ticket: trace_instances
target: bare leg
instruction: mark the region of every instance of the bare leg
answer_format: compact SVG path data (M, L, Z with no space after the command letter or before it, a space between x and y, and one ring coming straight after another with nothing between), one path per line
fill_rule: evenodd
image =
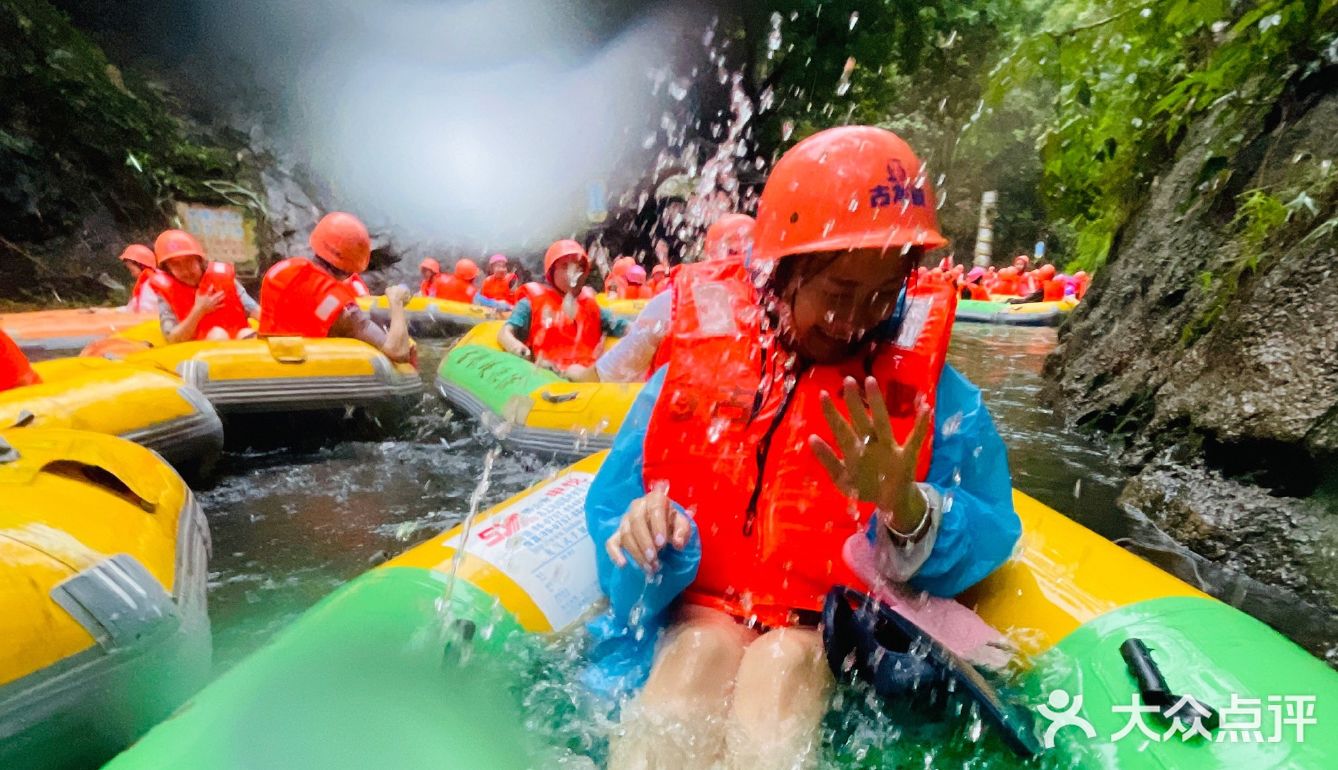
M823 652L820 632L810 629L783 628L768 632L749 645L743 655L734 685L734 697L727 719L727 743L724 767L742 770L788 770L814 767L819 756L821 719L825 711L832 680Z
M725 742L725 723L735 676L747 644L756 635L722 612L689 607L663 641L646 686L638 696L624 708L622 723L612 738L609 767L616 770L711 768L723 753Z

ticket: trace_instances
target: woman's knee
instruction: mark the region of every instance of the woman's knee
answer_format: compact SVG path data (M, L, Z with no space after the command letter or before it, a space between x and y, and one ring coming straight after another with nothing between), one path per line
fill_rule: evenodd
M815 710L821 708L832 683L823 652L820 633L814 630L787 628L768 632L757 639L744 652L736 679L736 711L743 718L775 719L801 715L811 719Z
M656 659L645 691L648 695L678 693L686 695L699 694L715 698L727 692L738 670L748 640L733 623L690 622L671 631Z

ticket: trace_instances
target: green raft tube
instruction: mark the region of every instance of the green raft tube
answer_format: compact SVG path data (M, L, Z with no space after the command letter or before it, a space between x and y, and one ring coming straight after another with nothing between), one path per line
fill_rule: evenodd
M599 606L592 542L584 526L583 499L604 455L595 455L481 515L467 534L455 528L350 582L308 612L266 647L228 672L108 766L110 770L266 770L270 768L526 768L558 765L533 736L536 731L512 693L535 684L506 679L506 661L529 636L574 630ZM1198 591L1028 497L1014 493L1025 534L1014 558L962 599L1016 646L1027 704L1037 713L1038 737L1049 731L1054 747L1025 766L1101 768L1323 768L1338 758L1338 676L1318 660L1258 621ZM1210 738L1153 740L1137 730L1118 738L1137 690L1118 649L1129 636L1143 639L1172 690L1219 709L1222 722ZM826 765L922 767L947 760L936 743L915 740L908 731L872 753L826 751ZM964 764L974 768L1014 767L1021 764L988 729ZM474 640L463 669L441 645L443 626ZM1311 703L1309 725L1281 719L1276 728L1269 705ZM1263 716L1259 739L1243 742L1238 711L1251 712ZM1042 707L1071 712L1091 729L1069 724L1052 730ZM1166 726L1148 719L1149 728L1161 734ZM440 608L449 592L448 622Z
M961 299L957 304L955 319L960 322L984 323L1019 326L1056 326L1070 313L1078 302L1071 299L1056 301L1011 304L1005 301L989 301Z
M574 383L500 348L496 336L502 322L494 321L478 324L450 349L438 369L437 388L444 401L479 422L506 447L574 460L609 447L643 383Z

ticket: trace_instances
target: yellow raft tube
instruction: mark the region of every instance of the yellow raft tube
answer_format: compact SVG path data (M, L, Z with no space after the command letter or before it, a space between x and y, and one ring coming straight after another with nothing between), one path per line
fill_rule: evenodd
M204 394L171 373L95 358L66 358L34 363L33 369L41 377L41 383L0 392L0 427L69 428L118 436L156 451L189 477L205 476L223 447L223 428L219 415Z
M204 682L209 670L211 642L206 607L207 560L210 544L207 522L182 479L150 451L114 437L69 430L28 428L0 431L0 663L0 768L95 767L164 717Z
M419 398L423 382L412 365L394 363L372 346L358 340L337 338L272 337L229 341L198 341L166 345L156 322L143 324L113 338L126 344L106 352L131 364L151 367L178 374L185 382L201 391L221 414L339 410L354 407L402 407Z
M534 759L474 755L504 753L516 736L499 737L496 714L465 712L453 706L469 672L443 667L440 647L423 641L448 626L474 641L470 660L482 665L490 656L514 660L518 636L577 630L603 603L595 570L596 547L586 528L584 500L604 456L597 454L483 513L472 525L447 531L347 584L300 618L273 642L202 691L190 705L108 766L110 770L138 770L318 767L339 769L449 767L477 769L553 766ZM1258 621L1180 581L1022 493L1013 493L1024 534L1011 560L961 599L1017 648L1022 681L1016 691L1036 713L1041 733L1049 726L1041 708L1059 691L1082 698L1076 714L1089 723L1092 735L1073 727L1050 732L1056 744L1038 766L1125 769L1326 767L1338 753L1338 723L1324 719L1324 704L1338 696L1338 673ZM1129 636L1144 640L1172 690L1224 710L1240 698L1309 694L1318 697L1317 718L1298 740L1294 731L1282 730L1272 742L1240 742L1225 739L1111 740L1129 719L1122 712L1138 694L1118 649ZM871 756L879 766L924 766L934 756L947 766L942 747L908 733L885 740ZM950 763L990 770L1019 766L1001 742L988 740L967 745L973 755ZM840 768L871 766L857 748L833 762ZM442 596L450 596L449 615L441 615ZM376 693L389 680L396 689ZM512 690L536 686L522 680Z
M405 305L406 317L411 333L422 336L447 336L470 328L482 322L503 317L503 313L478 305L415 295ZM369 313L374 321L384 326L389 323L389 301L382 295L374 296L359 297L357 301L360 308Z
M0 314L0 326L26 353L76 352L91 342L157 317L154 313L132 313L122 308L73 308L65 309Z
M574 383L502 350L496 339L501 321L490 321L475 326L444 356L437 375L437 390L448 403L477 420L508 447L574 459L611 446L613 439L643 383Z
M612 297L606 293L602 292L596 295L596 301L600 306L608 309L618 318L630 321L634 321L648 303L649 299L621 299Z

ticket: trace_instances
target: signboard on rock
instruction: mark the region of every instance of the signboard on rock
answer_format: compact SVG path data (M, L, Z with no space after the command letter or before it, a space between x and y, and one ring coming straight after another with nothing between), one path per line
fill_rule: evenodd
M185 202L177 202L175 208L183 229L195 236L202 242L207 256L210 260L234 264L239 275L249 277L258 274L258 249L256 243L254 220L249 216L244 208L237 206L219 206Z

